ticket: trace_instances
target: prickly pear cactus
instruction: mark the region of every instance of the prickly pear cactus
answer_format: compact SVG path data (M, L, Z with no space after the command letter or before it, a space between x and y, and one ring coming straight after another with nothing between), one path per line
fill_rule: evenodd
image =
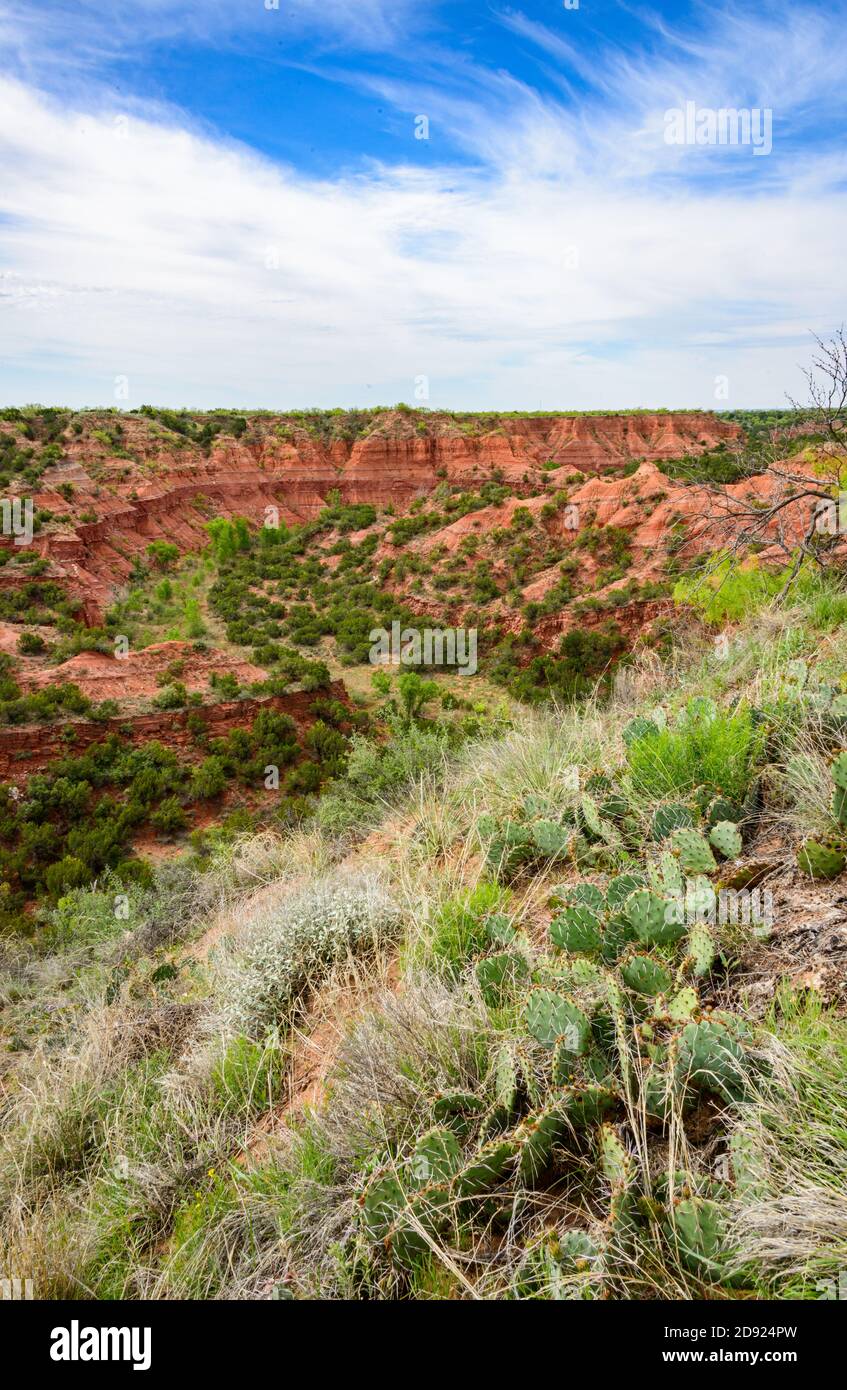
M386 1235L386 1244L392 1259L402 1266L412 1269L432 1248L433 1242L446 1231L450 1223L452 1199L449 1189L444 1186L433 1185L414 1194L410 1201L399 1213Z
M622 738L626 746L630 747L635 743L645 738L650 738L658 736L660 732L658 725L653 721L642 716L636 716L622 730Z
M626 1246L631 1231L632 1223L635 1164L631 1154L625 1149L613 1127L605 1123L600 1126L598 1141L599 1156L601 1169L611 1188L607 1230L611 1248L621 1253Z
M461 1150L455 1134L450 1129L442 1127L433 1127L420 1136L408 1164L408 1172L416 1185L421 1186L450 1179L461 1166L462 1160Z
M673 901L657 894L646 888L634 890L624 904L624 912L638 940L645 944L665 944L678 940L684 933L684 927L678 907Z
M366 1228L371 1238L375 1241L383 1240L400 1212L406 1206L406 1194L396 1174L392 1172L382 1172L374 1175L368 1183L359 1200L360 1207Z
M617 1093L611 1087L596 1083L567 1086L560 1097L560 1104L568 1125L573 1129L584 1130L596 1124L604 1115L615 1107L618 1101Z
M501 1008L512 994L518 982L526 978L529 972L527 964L523 957L513 952L501 952L482 958L476 963L475 971L485 1003L492 1008Z
M797 863L802 872L815 879L832 879L841 874L847 864L847 853L842 842L834 840L819 841L814 839L807 839L797 851Z
M482 1145L478 1151L460 1171L452 1181L457 1197L464 1198L475 1196L498 1184L504 1179L518 1152L518 1146L513 1137L509 1137L493 1139Z
M687 986L677 992L669 1002L667 1006L667 1018L674 1023L687 1021L694 1017L699 1008L699 998L694 988Z
M717 823L710 829L709 840L712 846L719 851L725 859L734 859L740 855L742 847L742 838L738 826L726 820Z
M676 1081L673 1073L665 1064L665 1056L656 1048L657 1055L643 1071L640 1086L641 1098L646 1114L663 1122L668 1120L674 1102L679 1096L681 1088Z
M708 973L714 961L716 950L714 940L711 933L703 922L696 922L692 927L688 939L688 954L695 976L702 977Z
M571 827L561 825L556 822L548 820L538 820L531 825L530 829L531 839L534 846L544 857L555 858L562 857L566 855L570 847L574 832Z
M684 900L685 920L689 922L706 922L710 923L714 921L717 905L717 895L711 882L703 875L699 875L692 879L686 880Z
M432 1118L436 1123L447 1124L461 1139L468 1134L485 1110L485 1101L479 1096L471 1092L457 1091L441 1092L434 1098L431 1109Z
M698 831L691 829L681 829L675 831L671 837L671 845L678 856L681 868L687 874L704 874L716 869L716 863L709 844Z
M606 901L610 911L615 911L622 907L629 895L638 888L646 886L644 876L640 874L624 873L612 878L609 883L606 892Z
M558 993L538 986L530 992L524 1011L524 1023L528 1030L543 1046L552 1049L559 1040L565 1048L578 1056L586 1050L590 1039L590 1020L578 1007Z
M477 1135L478 1143L483 1144L502 1135L510 1129L513 1116L511 1110L502 1104L494 1102L485 1113L479 1126Z
M598 916L602 915L606 904L606 899L602 890L592 883L586 882L558 885L553 889L547 905L554 908L583 906Z
M603 1284L604 1266L602 1245L594 1241L586 1232L571 1228L560 1235L555 1232L546 1233L542 1240L529 1250L514 1280L514 1293L517 1298L550 1301L586 1301L600 1296Z
M639 994L650 997L667 992L671 987L672 979L670 974L661 963L649 956L637 953L620 965L621 975L627 987Z
M492 913L486 918L485 925L486 933L492 944L502 946L512 945L518 934L507 915L500 913Z
M656 891L668 898L678 898L684 893L685 881L679 862L674 855L667 851L662 853L657 867L651 870L651 880L655 879Z
M601 920L588 907L580 905L565 906L550 923L550 936L555 945L573 954L598 952L603 944L603 934Z
M575 1055L560 1038L555 1044L553 1049L552 1070L551 1075L554 1086L565 1086L573 1079L576 1070L577 1062Z
M605 827L596 803L592 796L586 792L580 799L580 811L585 829L596 839L604 839Z
M841 751L834 761L831 770L832 777L836 787L847 791L847 751Z
M705 810L706 823L711 828L724 820L734 824L741 819L741 809L733 802L722 796L718 795L709 802Z
M831 804L833 817L841 827L847 829L847 752L841 752L835 760L831 769L834 785L834 790Z
M738 1027L731 1027L725 1020L712 1017L689 1023L683 1030L677 1046L677 1074L682 1081L713 1094L728 1102L742 1098L746 1086L748 1071L748 1063L738 1037Z
M657 807L653 814L651 825L651 836L654 841L661 842L668 838L673 832L679 829L690 828L694 826L694 816L690 808L680 803L667 803Z
M514 1132L514 1139L518 1145L517 1172L522 1182L532 1186L551 1162L554 1145L565 1129L565 1121L560 1102L556 1099L539 1112L531 1113Z
M678 1202L671 1210L665 1229L685 1265L694 1272L714 1282L723 1282L728 1258L727 1239L728 1214L719 1203L708 1198L695 1195Z
M633 1159L624 1147L616 1131L612 1125L605 1123L600 1126L598 1137L598 1153L600 1165L603 1174L612 1187L628 1185L631 1180L633 1172Z
M519 1084L518 1066L515 1052L509 1044L503 1044L496 1051L493 1063L493 1077L495 1101L503 1107L510 1116L515 1110L517 1103Z

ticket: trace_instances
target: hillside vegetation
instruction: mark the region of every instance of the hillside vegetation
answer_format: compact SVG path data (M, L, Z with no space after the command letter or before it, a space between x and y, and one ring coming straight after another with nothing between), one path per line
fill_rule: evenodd
M749 589L732 626L680 630L670 651L646 650L579 703L534 708L499 702L458 721L417 675L388 683L377 727L354 732L345 762L300 825L246 836L211 835L140 883L104 873L93 886L70 887L48 910L39 940L4 939L2 986L5 1026L1 1242L8 1271L32 1270L39 1298L828 1298L847 1259L847 1154L844 879L847 826L847 600L837 582L806 578L785 605Z

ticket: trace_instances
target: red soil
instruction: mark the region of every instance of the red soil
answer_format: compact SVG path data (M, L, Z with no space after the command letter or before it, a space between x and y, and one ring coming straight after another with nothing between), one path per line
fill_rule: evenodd
M447 417L435 417L423 435L403 413L385 416L376 430L353 443L340 440L325 444L300 429L293 443L279 437L277 417L263 417L254 443L237 442L227 435L217 441L208 456L194 445L175 446L145 417L123 416L124 446L133 460L113 456L91 436L67 444L67 461L45 472L34 504L53 513L54 521L34 539L34 549L53 563L45 579L54 579L81 601L84 620L95 624L152 539L171 541L187 552L206 543L205 523L210 517L241 515L260 523L274 507L284 522L303 521L315 517L333 490L346 502L366 502L403 512L415 498L428 498L440 480L471 489L495 477L519 494L538 490L542 465L553 458L565 469L592 472L637 458L658 459L674 457L738 437L739 427L706 414L694 413L508 418L486 434L466 435ZM0 589L27 582L26 576L0 570ZM74 489L69 500L57 489L68 482ZM95 522L77 520L90 511L97 514Z
M266 679L267 672L249 662L232 658L214 649L199 652L190 642L171 641L152 645L138 652L130 651L124 659L98 652L84 652L57 666L45 667L30 673L21 682L27 689L34 690L58 682L73 682L88 697L97 701L110 698L123 700L155 696L162 686L159 679L174 662L181 662L185 668L173 678L183 683L189 691L208 692L210 675L232 673L243 686Z
M188 761L196 761L201 757L188 726L190 711L185 709L102 721L73 720L57 725L0 728L0 781L22 786L31 774L44 771L49 764L64 756L82 754L90 745L116 733L127 747L142 745L157 740L177 751ZM317 696L309 692L293 692L282 696L222 702L197 711L206 723L210 737L224 736L233 729L251 726L262 708L290 715L302 734L315 720L311 707ZM348 704L344 683L338 680L319 694Z

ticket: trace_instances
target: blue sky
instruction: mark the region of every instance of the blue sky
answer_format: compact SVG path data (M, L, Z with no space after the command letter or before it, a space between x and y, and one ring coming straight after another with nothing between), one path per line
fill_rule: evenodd
M847 67L842 4L621 4L611 0L503 5L450 0L189 0L0 0L0 397L4 402L270 407L386 404L402 399L455 408L739 407L778 403L800 393L812 330L824 335L844 320ZM699 112L758 109L770 123L767 147L667 143L667 113L690 104Z

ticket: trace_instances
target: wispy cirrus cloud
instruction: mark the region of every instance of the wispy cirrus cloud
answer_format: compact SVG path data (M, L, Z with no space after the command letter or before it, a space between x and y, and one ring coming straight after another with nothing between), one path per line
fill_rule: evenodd
M508 31L560 72L561 82L534 86L529 69L494 68L468 50L451 54L436 31L405 65L397 62L397 7L338 5L332 22L348 25L346 47L311 59L328 80L377 95L391 111L431 113L434 136L426 162L411 141L403 158L375 159L364 145L358 166L322 179L264 156L184 109L95 82L47 94L24 75L0 84L0 396L84 404L111 400L114 378L129 377L129 403L280 405L380 403L412 396L416 378L429 378L432 405L535 408L715 404L715 377L729 377L731 405L769 403L798 388L808 329L825 331L843 316L842 250L847 222L841 155L826 140L784 159L748 161L743 176L700 178L713 150L669 150L648 119L676 94L698 96L720 72L720 33L726 34L728 66L753 60L754 27L713 29L697 43L650 26L640 58L603 45L588 79L571 27L566 41L517 10L500 16ZM169 26L188 23L169 0L147 1L134 43L148 31L168 43ZM382 45L392 61L358 68L351 59L355 42ZM807 121L808 80L794 79L791 106ZM803 50L810 62L829 34L823 19ZM760 62L769 62L773 18L762 30ZM833 88L840 55L827 55L824 78ZM224 8L211 4L209 25L229 23ZM456 157L437 156L443 129Z

